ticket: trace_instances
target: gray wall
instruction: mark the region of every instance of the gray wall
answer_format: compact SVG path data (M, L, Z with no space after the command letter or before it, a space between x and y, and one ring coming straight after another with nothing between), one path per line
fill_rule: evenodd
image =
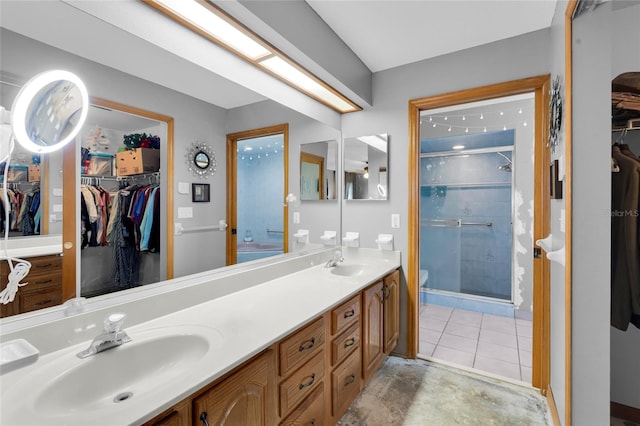
M565 399L566 391L566 371L565 364L566 354L565 339L566 335L565 318L566 311L565 306L566 301L565 294L565 268L554 262L550 262L550 274L551 278L550 293L550 344L551 348L550 355L550 385L561 422L564 424L566 409ZM564 53L565 19L566 1L558 1L551 28L550 53L550 70L552 77L559 76L564 89L566 83ZM551 199L551 234L565 245L565 233L561 229L561 222L564 218L563 214L566 196L559 200ZM564 165L565 142L564 138L566 122L560 133L558 145L550 157L557 160ZM565 192L566 187L562 187Z
M572 334L572 424L609 424L609 366L610 246L610 219L607 214L611 200L610 157L610 100L611 96L609 10L612 4L606 3L593 11L573 20L573 175Z
M408 209L407 176L408 140L407 110L409 100L448 92L549 73L549 30L542 30L513 38L376 73L373 79L373 92L374 106L358 113L344 115L343 120L343 134L345 138L380 133L389 133L389 199L385 201L343 201L342 227L344 231L360 231L361 247L376 247L375 240L379 233L388 233L394 235L394 247L403 252L402 258L403 268L407 269L407 227ZM403 290L401 296L401 334L397 352L406 353L406 280L403 280ZM400 229L391 229L391 213L400 213Z
M611 400L615 402L640 409L640 369L637 362L640 358L640 329L630 325L628 330L624 332L612 327L611 332ZM613 5L611 21L611 79L624 72L634 71L640 72L640 32L637 27L640 20L640 1ZM640 130L627 133L624 142L629 144L635 155L640 155ZM624 7L633 4L633 7Z

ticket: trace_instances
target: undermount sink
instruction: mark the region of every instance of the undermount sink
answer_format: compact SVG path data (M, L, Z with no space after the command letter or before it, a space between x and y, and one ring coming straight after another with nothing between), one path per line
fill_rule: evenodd
M336 266L331 268L330 273L341 276L357 276L361 274L364 270L363 265L353 264L339 264Z
M40 378L39 383L31 383L29 392L34 394L33 404L41 415L49 417L63 417L71 415L93 415L114 410L127 410L127 402L153 398L167 392L177 381L189 376L201 374L200 364L208 362L207 355L221 345L223 337L216 329L199 326L172 326L129 332L133 341L83 359L76 358L76 350L58 356L43 364L39 374L34 379Z

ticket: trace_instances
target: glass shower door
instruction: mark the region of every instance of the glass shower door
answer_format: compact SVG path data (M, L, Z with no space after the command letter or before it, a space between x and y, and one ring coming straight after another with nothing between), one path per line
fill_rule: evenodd
M421 218L421 269L420 273L421 285L423 289L440 290L459 293L461 289L461 249L460 245L461 233L460 219L447 219Z

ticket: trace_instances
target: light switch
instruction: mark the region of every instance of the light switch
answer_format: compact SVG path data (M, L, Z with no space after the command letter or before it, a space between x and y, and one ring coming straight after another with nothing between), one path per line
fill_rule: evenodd
M193 209L190 207L179 207L178 210L178 218L192 218L193 216Z
M51 210L55 213L63 212L63 205L61 204L54 204L53 206L53 210Z
M189 183L187 182L179 182L178 185L178 193L183 194L189 194Z
M62 188L53 188L52 193L53 196L62 196L63 194Z
M300 222L300 212L296 212L298 211L294 212L293 213L293 223L295 224L299 224Z
M392 214L391 217L391 227L394 228L400 228L400 215L398 214Z

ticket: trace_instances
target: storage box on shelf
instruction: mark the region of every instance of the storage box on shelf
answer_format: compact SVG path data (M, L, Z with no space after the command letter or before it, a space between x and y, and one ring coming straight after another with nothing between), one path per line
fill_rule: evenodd
M117 164L117 176L125 176L146 173L158 172L160 168L160 150L148 148L135 148L137 149L123 151L116 154Z
M38 163L38 165L29 165L28 168L28 181L31 182L40 182L41 176L41 167Z
M109 153L93 152L89 154L87 167L86 168L85 174L89 175L100 176L114 176L114 155Z

